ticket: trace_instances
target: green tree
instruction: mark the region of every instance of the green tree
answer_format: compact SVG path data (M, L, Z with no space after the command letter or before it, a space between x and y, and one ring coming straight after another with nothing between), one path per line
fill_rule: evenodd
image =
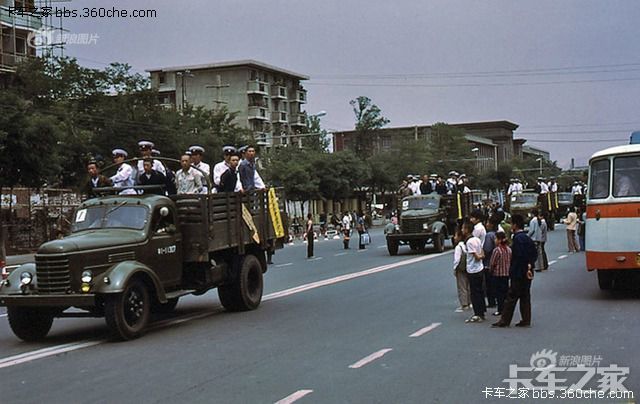
M368 158L373 154L374 136L375 131L387 125L390 121L382 115L382 111L377 105L373 104L371 99L365 96L360 96L350 101L356 120L355 129L357 132L355 139L354 149L357 156L363 158Z
M427 156L429 167L435 172L441 175L446 176L449 171L454 170L460 173L471 173L475 165L475 157L462 129L451 126L444 123L436 123L431 127L431 131L428 143L429 147L429 153Z

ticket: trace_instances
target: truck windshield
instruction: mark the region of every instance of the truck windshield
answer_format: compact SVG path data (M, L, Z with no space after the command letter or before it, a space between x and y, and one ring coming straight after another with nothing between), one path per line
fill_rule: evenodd
M148 219L148 209L143 206L131 206L123 204L106 206L104 205L93 206L77 210L72 225L72 232L77 232L89 229L124 228L139 230L143 229Z
M569 193L558 193L558 201L561 202L568 203L572 203L573 201L573 194Z
M537 194L520 194L512 196L512 204L536 204L537 202Z
M439 203L437 199L431 198L417 198L415 199L410 199L403 201L403 210L424 209L438 209Z

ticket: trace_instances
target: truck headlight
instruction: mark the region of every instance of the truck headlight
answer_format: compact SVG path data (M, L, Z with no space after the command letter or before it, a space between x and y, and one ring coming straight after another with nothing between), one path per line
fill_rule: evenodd
M81 280L84 283L91 283L92 279L92 271L88 270L87 270L82 273Z
M422 227L424 230L428 230L429 228L429 224L427 223L423 223Z
M21 272L20 279L21 285L25 285L24 286L31 284L33 277L31 273L27 272L23 272L22 274Z

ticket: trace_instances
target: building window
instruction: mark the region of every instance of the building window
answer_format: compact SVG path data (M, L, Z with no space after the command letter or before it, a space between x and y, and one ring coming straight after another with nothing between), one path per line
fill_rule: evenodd
M287 113L285 112L281 112L280 115L280 120L283 121L287 121Z
M250 81L257 81L258 79L258 74L256 70L250 70Z
M286 88L284 87L279 87L279 96L287 98L286 97Z
M27 51L26 44L26 39L21 37L16 36L15 39L16 49L16 53L19 54L25 55Z
M162 84L166 83L166 74L164 72L160 72L158 76L159 79L159 83Z
M381 144L382 148L386 150L391 149L392 144L391 137L389 136L383 136L381 139Z

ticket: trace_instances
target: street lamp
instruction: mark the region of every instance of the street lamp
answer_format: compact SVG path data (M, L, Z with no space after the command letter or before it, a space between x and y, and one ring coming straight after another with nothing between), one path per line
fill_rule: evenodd
M540 175L542 175L543 171L543 159L544 158L540 157L535 160L535 161L539 161L540 162L539 171Z
M478 171L480 171L478 155L479 149L478 147L475 147L471 149L471 153L472 151L475 155L476 169Z

